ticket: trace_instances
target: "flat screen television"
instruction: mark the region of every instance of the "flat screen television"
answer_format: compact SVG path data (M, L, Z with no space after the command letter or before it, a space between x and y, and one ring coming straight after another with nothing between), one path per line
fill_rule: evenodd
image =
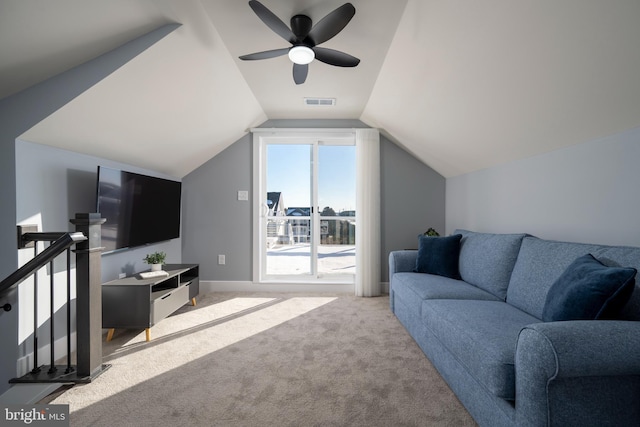
M97 195L97 210L106 220L102 227L102 244L105 252L151 244L180 237L181 189L181 182L98 166Z

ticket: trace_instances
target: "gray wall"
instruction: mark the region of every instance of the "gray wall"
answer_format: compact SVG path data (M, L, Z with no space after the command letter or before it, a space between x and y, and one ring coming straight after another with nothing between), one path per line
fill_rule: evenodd
M250 202L237 201L237 190L252 190L252 139L248 134L183 179L183 260L200 264L201 279L219 281L252 281L252 212ZM444 231L445 218L444 209L445 179L427 166L384 137L381 137L381 199L382 241L381 270L383 281L388 279L388 251L416 247L418 234L431 227ZM368 127L358 120L271 120L261 124L261 128L359 128ZM217 254L226 254L226 265L217 265Z
M68 221L79 212L96 212L96 189L98 165L174 180L179 180L167 175L121 163L34 143L18 140L16 144L16 186L19 197L17 202L16 215L18 224L31 222L30 218L40 218L41 231L74 231L74 227ZM169 241L147 246L114 252L102 255L102 282L116 279L121 272L132 274L149 268L142 260L146 254L156 251L167 252L167 263L181 263L181 238Z
M446 226L448 232L461 228L489 232L527 232L542 238L592 243L640 246L640 229L639 225L640 199L637 187L640 181L640 127L628 131L533 157L465 175L447 179L446 198Z
M268 120L259 126L259 128L336 128L368 128L368 126L359 120L355 119L271 119L273 120Z
M251 166L251 135L246 135L197 169L183 178L183 262L200 264L200 280L209 280L250 281L252 277L252 236L251 201L237 201L237 190L246 190L251 193L252 174ZM226 265L217 265L217 254L226 255Z
M417 248L417 236L431 227L443 235L445 231L445 179L432 169L395 144L384 137L381 137L381 216L382 229L381 252L382 281L388 281L388 253L394 250Z
M68 222L79 212L94 212L96 205L97 166L99 165L171 179L171 177L128 165L38 144L17 140L15 145L16 191L18 195L16 207L16 219L18 224L37 224L40 231L74 231L74 226ZM102 282L116 279L121 272L132 274L149 268L142 260L146 254L157 250L167 252L167 262L177 263L181 262L181 242L179 238L170 241L102 255ZM28 296L25 300L19 300L16 308L21 320L17 324L19 349L17 356L19 360L25 359L33 353L32 339L33 327L31 323L33 306L32 302ZM40 349L49 345L49 323L45 322L41 329L41 336L38 342ZM66 300L66 286L57 286L55 299L59 305ZM48 295L48 277L39 281L42 295ZM32 257L32 249L23 249L20 257L23 262ZM54 264L56 274L64 267L64 256ZM61 329L55 333L56 340L64 339L66 332ZM56 316L66 313L66 305L62 304ZM42 304L39 310L42 316L48 316L48 310L43 310ZM62 316L56 324L66 324L66 319ZM71 302L72 315L75 315L75 301ZM33 281L29 279L22 286L32 286ZM75 299L75 292L72 292L72 300ZM72 259L72 270L76 264ZM51 274L50 270L46 269L46 274Z
M175 29L180 25L167 25L138 38L114 50L16 94L0 100L0 201L0 278L4 278L18 267L16 240L16 188L15 141L19 136L76 97L109 75ZM3 350L0 354L0 394L9 388L8 380L16 375L18 307L10 312L0 311L0 340L3 344ZM16 306L16 293L0 296L0 303L8 302Z

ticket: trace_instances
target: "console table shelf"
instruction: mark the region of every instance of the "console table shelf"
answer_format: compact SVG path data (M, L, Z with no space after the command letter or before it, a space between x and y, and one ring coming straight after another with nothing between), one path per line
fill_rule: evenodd
M196 297L199 293L199 266L195 264L166 264L163 269L169 275L143 279L139 274L121 279L111 281L102 284L102 327L109 329L106 341L111 341L115 328L132 329L146 329L146 340L150 342L150 328L158 322L189 302L196 306Z

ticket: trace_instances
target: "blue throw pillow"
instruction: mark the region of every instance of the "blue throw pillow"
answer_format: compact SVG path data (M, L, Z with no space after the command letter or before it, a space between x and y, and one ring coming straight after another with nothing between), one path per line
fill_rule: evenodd
M443 237L419 236L419 245L416 265L414 272L434 274L460 280L459 266L458 268L461 234L451 236Z
M543 310L543 321L579 320L590 320L612 318L621 310L630 298L635 286L636 268L609 267L604 265L589 253L576 259L562 274L554 283L549 290Z

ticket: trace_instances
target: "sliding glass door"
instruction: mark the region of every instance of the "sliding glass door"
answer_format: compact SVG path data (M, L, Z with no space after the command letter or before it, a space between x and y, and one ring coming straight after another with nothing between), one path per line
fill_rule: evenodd
M341 135L324 137L294 136L262 138L259 144L260 205L258 223L259 280L264 281L352 283L355 272L355 232L356 226L355 197L355 148L353 135Z
M271 277L280 276L309 275L313 274L312 255L314 239L311 210L313 205L312 183L313 173L312 155L313 145L285 144L273 144L265 145L266 157L265 161L266 175L266 197L264 210L267 214L263 219L266 244L262 256L265 262L265 275Z
M332 145L318 144L318 184L317 188L318 196L318 228L319 232L318 247L318 271L321 276L337 276L345 274L355 275L355 229L356 213L355 208L356 196L355 145Z

